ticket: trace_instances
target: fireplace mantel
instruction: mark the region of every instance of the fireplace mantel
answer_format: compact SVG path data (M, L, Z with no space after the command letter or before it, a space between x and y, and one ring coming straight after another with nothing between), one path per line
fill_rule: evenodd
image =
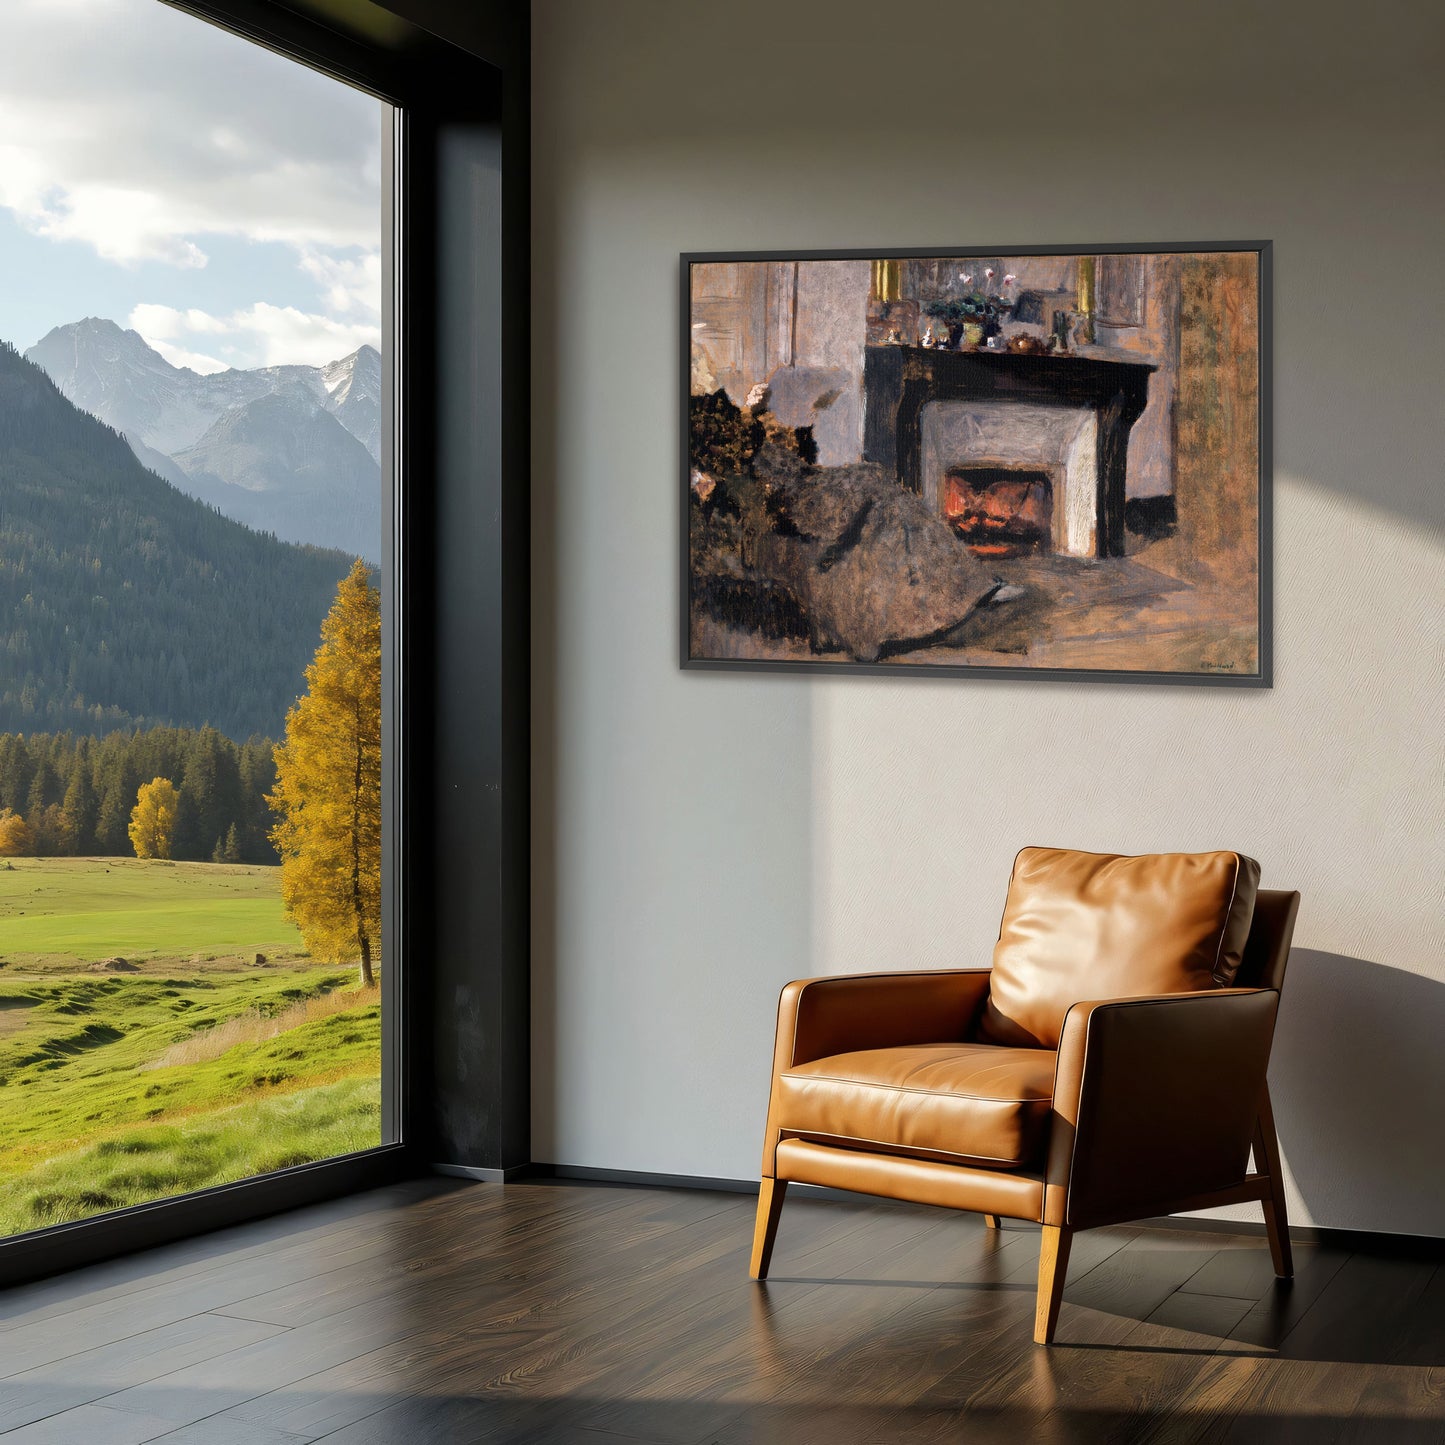
M1148 403L1149 376L1157 367L1130 354L1093 349L1077 355L1036 355L982 351L960 352L911 346L881 345L866 348L864 373L865 391L864 459L893 469L901 483L917 493L922 490L921 412L929 402L955 400L1017 401L1093 410L1097 417L1097 501L1096 554L1101 557L1123 555L1128 432Z

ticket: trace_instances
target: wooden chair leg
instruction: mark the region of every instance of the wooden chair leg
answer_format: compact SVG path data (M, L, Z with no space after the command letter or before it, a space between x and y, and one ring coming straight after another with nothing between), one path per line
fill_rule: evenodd
M1001 1228L999 1215L986 1213L983 1216L986 1228L993 1230L997 1230Z
M1277 1137L1267 1085L1261 1098L1254 1139L1255 1165L1258 1170L1269 1175L1268 1191L1262 1201L1263 1211L1275 1274L1282 1279L1293 1278L1292 1250L1289 1235L1284 1186Z
M788 1181L765 1177L761 1179L749 1275L756 1280L766 1279Z
M1043 1225L1039 1269L1039 1276L1033 1342L1046 1346L1052 1342L1061 1304L1073 1232L1067 1226Z

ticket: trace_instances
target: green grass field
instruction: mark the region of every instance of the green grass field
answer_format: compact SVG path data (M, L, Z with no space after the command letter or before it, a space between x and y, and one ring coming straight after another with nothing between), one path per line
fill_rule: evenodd
M380 1005L378 992L358 989L354 969L310 961L297 931L283 916L276 869L233 865L177 864L121 859L15 860L0 873L0 1234L34 1228L376 1144L380 1141ZM102 961L125 958L127 971L115 972Z
M304 948L299 933L282 915L276 868L118 859L13 859L0 866L0 959L12 965L54 962L66 968L110 957L187 960L209 954L298 956Z

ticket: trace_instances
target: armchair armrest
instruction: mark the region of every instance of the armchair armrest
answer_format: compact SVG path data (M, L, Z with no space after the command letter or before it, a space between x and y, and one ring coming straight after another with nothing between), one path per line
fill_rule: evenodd
M795 981L785 986L779 1002L772 1082L762 1166L763 1178L773 1177L779 1132L776 1121L777 1077L792 1066L847 1052L964 1038L980 1009L988 989L989 969L834 976Z
M988 991L989 969L832 976L795 981L786 985L780 997L774 1062L775 1073L801 1063L853 1051L964 1038Z
M1066 1014L1058 1055L1045 1192L1045 1222L1081 1227L1193 1206L1185 1201L1242 1184L1264 1087L1278 1002L1276 990L1236 988L1077 1003Z

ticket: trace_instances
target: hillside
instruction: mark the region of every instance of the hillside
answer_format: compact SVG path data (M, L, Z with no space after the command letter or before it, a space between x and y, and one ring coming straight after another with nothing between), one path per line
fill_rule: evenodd
M376 561L381 534L381 482L379 469L362 443L300 385L293 384L222 414L193 446L177 452L171 460L190 480L172 478L180 488L216 506L224 515L293 542L335 546Z
M142 466L120 435L69 403L40 368L0 345L0 731L103 731L151 723L196 726L209 722L233 738L280 735L286 710L298 691L336 587L351 560L342 553L297 547L250 530L184 494Z
M288 540L337 547L378 562L381 536L381 357L368 345L323 367L286 365L203 374L172 365L137 333L98 317L55 327L26 353L73 403L121 433L143 463L187 493L218 507L223 514Z

